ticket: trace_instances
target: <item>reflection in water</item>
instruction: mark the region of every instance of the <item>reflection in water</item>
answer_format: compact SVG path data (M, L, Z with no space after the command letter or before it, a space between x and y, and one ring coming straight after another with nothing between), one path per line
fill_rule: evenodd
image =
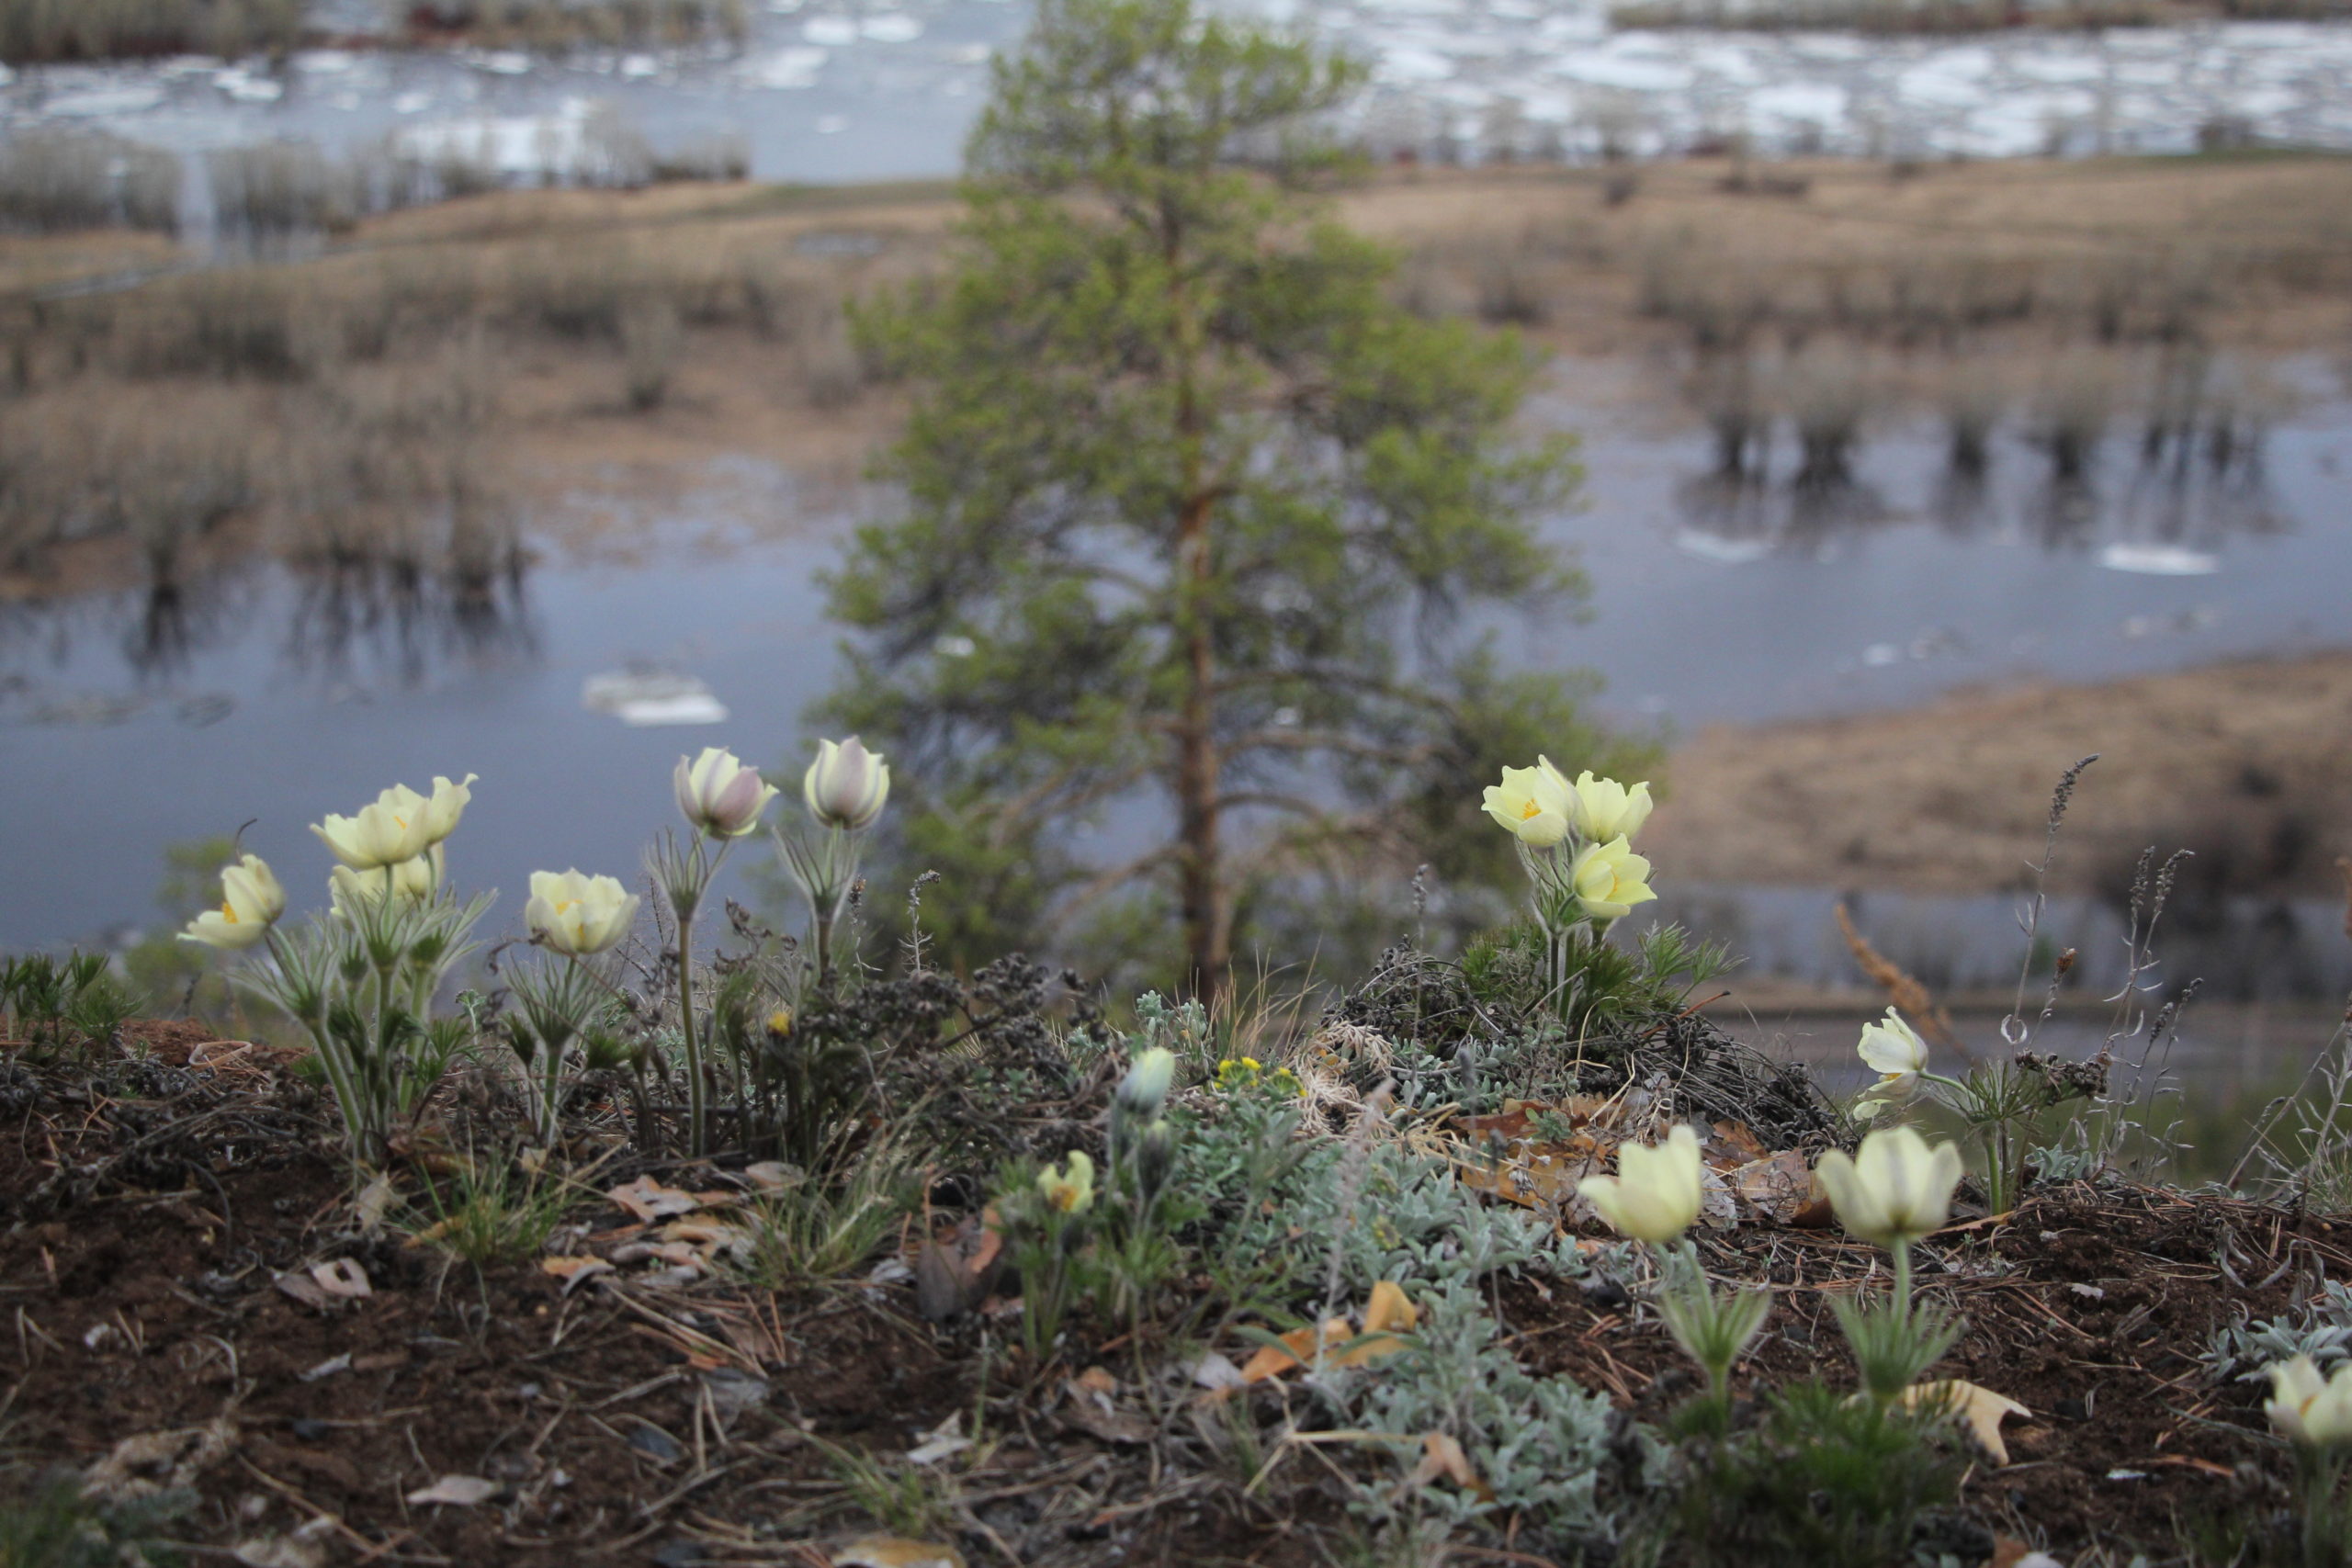
M1644 915L1726 943L1744 957L1743 973L1787 978L1826 987L1854 986L1861 980L1833 914L1841 900L1875 950L1939 994L2006 992L2015 986L2025 957L2016 896L1843 892L1827 887L1699 884L1666 887ZM2352 985L2352 956L2342 941L2342 903L2332 899L2218 894L2166 911L2157 969L2140 977L2169 993L2195 979L2208 999L2253 1002L2341 997ZM2056 896L2048 900L2031 968L2044 981L2054 955L2071 946L2081 955L2068 983L2078 996L2109 994L2126 980L2126 927L2112 900L2085 896Z
M2261 434L2240 428L2220 440L2210 429L2191 430L2143 449L2129 474L2118 474L2120 441L2078 452L2064 463L2050 442L2041 442L2041 462L1980 463L1950 448L1927 481L1919 510L1946 536L1963 538L2011 530L2052 553L2082 554L2104 546L2143 545L2211 551L2228 539L2280 535L2293 524L2265 474ZM1913 516L1838 456L1818 455L1785 479L1775 479L1768 462L1751 456L1761 444L1742 441L1742 462L1686 475L1675 487L1684 551L1729 562L1754 559L1782 549L1816 555L1825 545L1899 525ZM1926 451L1909 444L1903 456L1926 458Z
M8 662L72 668L78 641L92 637L115 645L137 691L100 709L81 699L46 703L35 714L60 722L121 716L180 684L199 655L233 649L254 626L283 618L277 661L289 673L334 687L379 681L410 688L424 684L443 665L471 669L536 661L541 641L526 592L526 560L519 547L430 570L413 561L351 558L282 567L243 566L153 581L143 590L96 598L30 601L0 606L0 652L29 655ZM21 675L11 687L30 689Z
M291 671L337 682L352 680L367 664L389 672L401 685L421 685L438 660L475 667L535 659L540 645L525 591L526 569L522 552L514 548L500 562L466 560L430 573L412 560L339 559L305 564L293 571L294 594L282 649L283 662Z

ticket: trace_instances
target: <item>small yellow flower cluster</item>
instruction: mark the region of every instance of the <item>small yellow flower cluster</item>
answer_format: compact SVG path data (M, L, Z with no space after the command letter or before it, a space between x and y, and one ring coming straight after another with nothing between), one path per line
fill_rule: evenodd
M1216 1086L1221 1091L1234 1093L1262 1087L1288 1097L1304 1094L1304 1083L1288 1066L1280 1066L1268 1074L1256 1057L1244 1056L1225 1060L1219 1064L1216 1075Z

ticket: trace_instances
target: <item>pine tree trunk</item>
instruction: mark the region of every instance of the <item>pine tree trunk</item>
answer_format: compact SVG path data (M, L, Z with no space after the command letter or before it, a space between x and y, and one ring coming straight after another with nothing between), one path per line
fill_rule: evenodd
M1215 744L1213 686L1216 672L1212 620L1207 604L1213 563L1210 533L1214 499L1197 491L1186 501L1180 526L1180 562L1191 606L1186 638L1188 684L1178 725L1178 794L1182 846L1180 903L1193 986L1203 1005L1213 1005L1225 992L1230 969L1230 937L1221 871L1219 761Z

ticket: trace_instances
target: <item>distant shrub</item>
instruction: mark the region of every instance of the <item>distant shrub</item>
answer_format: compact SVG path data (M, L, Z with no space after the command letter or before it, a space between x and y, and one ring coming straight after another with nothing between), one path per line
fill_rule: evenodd
M308 10L304 0L0 0L0 59L14 63L199 52L232 57L261 51L289 49L301 36Z
M42 232L116 227L176 233L183 166L177 155L101 132L36 127L16 134L0 147L0 226Z

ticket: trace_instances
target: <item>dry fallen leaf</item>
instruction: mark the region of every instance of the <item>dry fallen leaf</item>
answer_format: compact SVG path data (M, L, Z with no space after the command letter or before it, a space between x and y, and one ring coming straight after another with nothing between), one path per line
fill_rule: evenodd
M961 1435L962 1412L952 1413L934 1428L921 1435L922 1442L906 1455L908 1462L919 1465L932 1464L974 1447L972 1440Z
M2010 1460L2000 1432L2000 1424L2007 1416L2030 1416L2031 1412L2018 1402L1964 1380L1948 1380L1917 1385L1904 1392L1905 1407L1944 1411L1961 1418L1997 1466L2007 1466Z
M1124 1446L1148 1443L1155 1431L1152 1423L1138 1414L1115 1407L1111 1394L1116 1384L1102 1368L1094 1369L1102 1377L1091 1382L1083 1377L1066 1381L1064 1387L1065 1400L1061 1414L1072 1425L1102 1441Z
M1282 1336L1279 1344L1263 1345L1241 1369L1240 1379L1245 1384L1257 1382L1307 1363L1322 1348L1326 1366L1354 1367L1406 1349L1408 1341L1398 1337L1418 1324L1418 1311L1393 1280L1376 1282L1366 1305L1361 1335L1347 1317L1327 1318L1318 1330L1303 1327Z
M1495 1494L1479 1477L1458 1441L1448 1434L1431 1431L1422 1438L1423 1457L1416 1468L1398 1487L1398 1495L1425 1485L1442 1474L1484 1501L1491 1501Z
M643 1222L694 1213L702 1208L732 1201L732 1194L698 1194L667 1187L649 1176L643 1176L607 1191L605 1196Z
M616 1272L614 1265L605 1259L589 1257L550 1257L541 1258L540 1266L543 1271L564 1280L563 1293L567 1295L579 1285L600 1275Z
M459 1474L443 1475L431 1485L408 1495L405 1500L410 1505L437 1504L464 1506L475 1506L487 1501L502 1491L503 1483L482 1478Z
M835 1568L967 1568L966 1560L956 1548L944 1544L879 1535L855 1540L831 1554Z
M1724 1174L1724 1180L1746 1204L1760 1217L1783 1224L1812 1227L1826 1224L1830 1215L1827 1200L1804 1154L1795 1150L1784 1150L1734 1168Z
M372 1287L364 1268L355 1259L342 1258L315 1265L310 1271L312 1280L330 1296L345 1299L364 1298L372 1295Z
M243 1568L323 1568L327 1559L324 1548L315 1540L301 1540L281 1535L268 1535L237 1544L232 1551L232 1559Z
M1278 1344L1262 1345L1242 1368L1240 1377L1245 1383L1254 1383L1307 1363L1318 1348L1318 1333L1314 1327L1304 1327L1283 1334ZM1348 1319L1334 1316L1321 1324L1319 1337L1321 1345L1329 1345L1350 1337L1353 1329Z

